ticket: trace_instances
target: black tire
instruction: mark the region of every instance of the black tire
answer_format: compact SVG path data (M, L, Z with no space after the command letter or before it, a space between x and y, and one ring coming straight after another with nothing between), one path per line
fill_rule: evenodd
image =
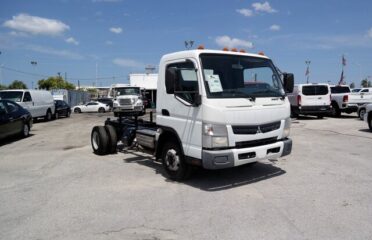
M119 117L119 114L116 112L114 112L114 117Z
M30 128L28 123L26 122L24 122L22 126L21 135L21 137L25 138L29 136Z
M67 111L66 116L68 119L70 117L71 113L71 111Z
M55 119L58 119L59 117L59 113L57 111L55 114Z
M331 116L334 117L339 117L341 116L341 112L337 104L338 103L332 103Z
M368 117L367 121L368 119L368 125L371 132L372 132L372 114L370 113L369 113Z
M91 143L94 153L98 155L103 155L107 154L108 151L109 139L108 135L104 126L96 126L92 129L91 138Z
M115 128L111 125L106 125L105 128L108 135L109 142L108 147L108 153L112 154L117 152L117 144L118 140L117 135Z
M319 119L323 119L325 117L322 115L317 115L318 120Z
M101 108L98 109L98 112L101 113L105 113L105 109L101 107Z
M188 165L185 161L184 155L183 154L180 148L179 144L177 144L175 140L170 139L164 144L162 154L162 164L169 178L176 181L180 181L185 180L190 177L192 169L192 166Z
M51 121L52 119L52 114L50 110L51 109L48 109L44 118L45 121Z
M290 117L293 118L298 118L298 113L294 110L296 109L291 108L291 110Z
M81 109L79 108L75 108L74 111L76 113L81 113Z
M363 108L359 110L358 115L361 120L364 120L364 116L366 112L366 109Z

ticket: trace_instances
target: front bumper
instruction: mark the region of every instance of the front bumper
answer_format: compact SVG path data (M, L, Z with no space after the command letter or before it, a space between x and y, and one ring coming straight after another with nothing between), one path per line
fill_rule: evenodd
M220 169L233 167L249 163L271 158L277 158L285 156L290 154L292 149L292 140L288 138L271 144L254 147L244 148L238 148L223 150L202 150L202 164L204 168L209 169Z
M143 111L143 106L117 106L113 107L113 112L139 112Z

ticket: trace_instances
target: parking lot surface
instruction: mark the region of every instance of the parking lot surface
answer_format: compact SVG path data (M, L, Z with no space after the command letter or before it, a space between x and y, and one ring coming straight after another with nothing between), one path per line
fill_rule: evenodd
M179 183L166 180L161 164L151 161L151 156L142 153L120 152L114 155L100 156L93 155L90 143L90 133L93 125L102 125L108 114L74 114L70 117L50 122L34 123L30 138L2 142L0 148L0 239L217 239L371 239L372 233L372 135L366 123L359 120L353 115L346 115L339 119L327 118L301 118L292 122L291 136L294 142L292 154L280 159L274 159L249 166L216 171L198 170L189 181Z

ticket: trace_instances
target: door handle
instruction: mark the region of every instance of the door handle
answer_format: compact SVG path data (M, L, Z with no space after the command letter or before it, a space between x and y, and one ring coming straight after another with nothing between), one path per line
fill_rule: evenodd
M168 110L166 109L162 109L161 112L163 116L170 116L170 114Z

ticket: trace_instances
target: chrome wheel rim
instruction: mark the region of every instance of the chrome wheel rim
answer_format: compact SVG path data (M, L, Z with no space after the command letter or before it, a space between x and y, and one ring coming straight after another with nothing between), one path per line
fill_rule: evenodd
M166 154L165 159L166 165L169 170L173 171L177 171L179 168L180 160L176 150L172 149L169 149Z
M28 136L29 132L29 128L27 124L24 124L23 131L24 136Z
M93 132L92 139L93 148L96 150L98 149L99 143L99 136L97 132L95 132L97 131Z
M364 119L365 111L366 110L361 110L360 113L360 119L364 120L362 119Z

